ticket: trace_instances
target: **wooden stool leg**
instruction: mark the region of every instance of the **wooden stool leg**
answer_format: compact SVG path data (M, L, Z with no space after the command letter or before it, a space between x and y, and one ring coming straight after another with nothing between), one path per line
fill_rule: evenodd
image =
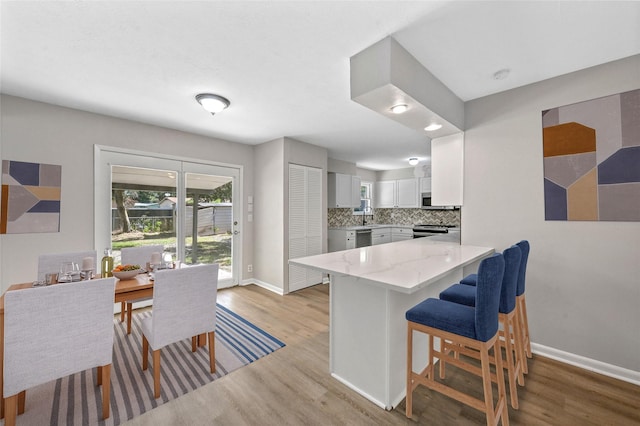
M521 327L517 307L512 319L513 323L513 340L515 348L516 362L516 367L518 375L518 383L520 386L524 386L524 374L526 367L527 360L524 354L523 342L522 341Z
M487 425L496 425L493 406L492 383L491 378L490 363L487 346L484 344L480 351L481 365L483 386L485 406L485 412L487 423ZM495 343L499 349L499 339L497 339ZM498 369L496 366L496 372Z
M511 322L509 315L501 313L499 315L499 320L502 325L504 333L504 342L506 361L506 366L508 378L511 405L514 409L518 409L518 402L516 380L517 374L513 351L512 341ZM502 351L499 349L498 353L502 358Z
M22 390L18 395L18 414L22 414L25 412L26 398L26 390Z
M407 349L406 382L406 409L405 413L406 417L411 418L412 416L412 394L413 390L412 381L412 356L413 336L413 332L410 323L407 328Z
M210 364L210 371L212 374L215 373L216 369L215 364L215 332L209 332L208 335L209 350Z
M496 425L498 417L500 419L503 426L509 426L508 409L506 399L506 388L504 378L500 343L500 339L497 340L493 347L495 359L498 394L498 401L496 405L495 413L493 417Z
M111 364L101 367L102 373L101 375L102 379L102 415L105 420L110 417L110 407L109 403L110 399L110 378Z
M192 346L192 352L196 352L197 346L197 336L192 336L191 342Z
M161 362L160 349L153 351L153 357L154 379L154 397L159 399L160 395L160 364Z
M532 354L530 337L528 323L526 303L525 296L523 293L519 298L520 298L522 318L522 323L524 335L523 334L524 347L527 358L532 358Z

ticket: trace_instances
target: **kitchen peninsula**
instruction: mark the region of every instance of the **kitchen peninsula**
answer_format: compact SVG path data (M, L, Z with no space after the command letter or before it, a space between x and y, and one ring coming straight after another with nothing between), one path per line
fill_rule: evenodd
M438 297L439 292L462 278L463 267L479 261L495 251L491 248L471 246L430 241L426 238L415 239L323 254L289 260L292 264L328 273L330 277L330 374L335 378L384 409L393 409L405 396L406 359L406 310L428 297ZM427 360L427 342L425 336L416 336L414 344L414 371L423 370Z

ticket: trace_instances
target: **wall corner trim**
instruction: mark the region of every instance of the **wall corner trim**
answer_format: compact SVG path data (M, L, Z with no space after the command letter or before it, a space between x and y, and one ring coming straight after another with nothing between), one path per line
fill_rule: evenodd
M243 279L240 285L243 286L249 285L253 284L280 295L284 295L284 293L283 289L277 286L252 278L244 280Z

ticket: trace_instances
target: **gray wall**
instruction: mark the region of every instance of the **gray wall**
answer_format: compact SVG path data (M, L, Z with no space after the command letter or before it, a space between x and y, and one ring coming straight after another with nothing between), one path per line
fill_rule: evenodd
M464 205L462 212L462 243L494 247L501 250L521 239L528 239L531 244L526 293L532 339L540 353L611 374L631 377L640 382L640 255L640 222L583 222L545 221L544 214L541 112L546 109L640 88L640 55L592 68L469 102L466 106Z
M91 113L28 100L2 94L0 99L1 111L1 143L0 154L2 159L62 165L61 228L60 233L24 234L9 234L0 236L0 278L3 292L10 284L36 279L38 255L44 253L97 249L101 254L103 248L94 246L94 214L93 210L94 188L94 144L124 148L244 166L243 186L242 191L245 196L253 194L253 147L249 146ZM253 262L253 234L251 225L246 220L246 209L243 205L243 263L242 271L246 271L246 265Z
M255 199L254 230L254 255L255 259L254 278L263 286L279 293L288 293L288 180L289 164L295 164L322 169L324 178L322 193L322 228L327 231L327 185L326 178L328 157L326 149L285 137L259 145L255 147L255 191L257 195ZM323 253L327 249L326 234L323 239Z

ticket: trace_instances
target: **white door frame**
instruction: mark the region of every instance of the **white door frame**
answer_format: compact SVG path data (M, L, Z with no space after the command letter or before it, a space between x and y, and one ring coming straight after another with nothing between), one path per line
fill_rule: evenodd
M196 173L229 176L233 179L233 211L234 232L232 238L232 269L233 279L226 282L219 282L217 287L222 288L236 285L240 282L242 259L242 188L243 166L161 154L100 145L94 145L94 245L99 254L106 248L111 246L111 164L126 166L176 171L177 175L177 187L178 205L182 205L179 200L185 200L184 179L184 173ZM176 231L178 247L184 252L184 209L177 209L178 220Z

